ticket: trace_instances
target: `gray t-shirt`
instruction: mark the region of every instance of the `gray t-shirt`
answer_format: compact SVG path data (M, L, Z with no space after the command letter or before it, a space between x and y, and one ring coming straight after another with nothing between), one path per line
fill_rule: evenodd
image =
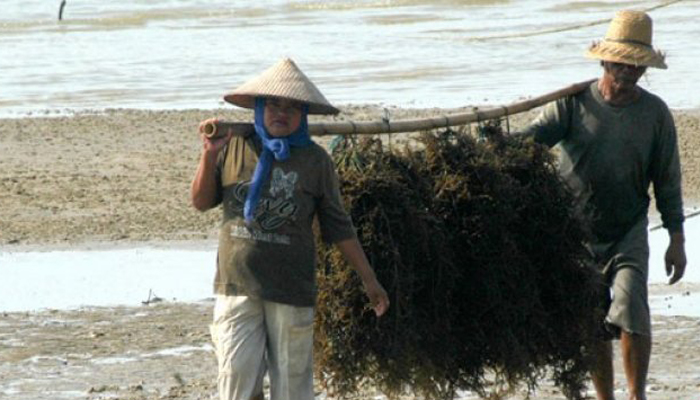
M592 206L594 213L593 232L600 242L619 240L637 222L646 217L650 200L648 192L652 182L658 209L662 216L663 224L670 232L681 231L684 220L681 191L681 175L676 130L672 116L663 100L641 88L640 98L624 108L607 105L598 89L597 82L593 82L589 88L578 94L549 104L531 126L527 129L527 133L534 135L536 141L551 146L558 145L560 149L560 174L582 204Z
M214 286L215 294L244 295L271 301L305 307L314 306L316 294L315 275L316 253L312 224L316 217L323 241L332 243L356 237L355 229L341 202L338 178L331 159L324 149L316 144L301 148L292 147L290 158L283 162L273 161L271 175L263 185L254 223L250 228L245 225L243 217L243 206L260 150L259 142L251 138L233 137L220 159L217 175L219 182L219 198L223 203L224 217L220 232L217 271Z

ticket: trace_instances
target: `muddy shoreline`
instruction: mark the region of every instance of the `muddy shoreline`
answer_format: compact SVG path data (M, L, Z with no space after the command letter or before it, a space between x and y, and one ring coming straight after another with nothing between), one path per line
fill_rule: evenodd
M250 121L250 112L223 109L175 111L115 110L99 114L81 113L71 116L0 119L0 222L0 246L10 251L17 246L76 245L96 242L191 241L215 239L220 215L216 210L201 214L190 206L189 186L199 158L201 145L196 133L199 121L215 116L232 121ZM700 111L674 111L678 129L684 182L684 196L688 205L700 205ZM351 119L357 121L378 120L386 114L381 107L369 106L344 107L340 117L317 119L312 121ZM431 110L389 109L391 119L406 119L467 111L471 109ZM512 130L518 130L531 120L537 111L510 116L509 123ZM396 134L391 137L391 144L399 147L408 135ZM317 137L319 143L328 144L330 137Z
M213 299L192 303L176 303L164 302L136 307L98 307L73 310L46 310L39 312L2 313L0 319L0 398L18 400L55 399L111 399L134 400L181 399L216 399L216 363L208 332L213 304ZM654 320L654 348L648 388L650 400L697 400L700 389L700 353L693 351L700 343L700 318L657 316ZM532 399L551 400L564 398L550 380L543 380ZM624 381L621 374L622 368L618 359L616 363L617 379L616 390L620 399L624 397ZM355 399L385 399L380 393L368 388L362 393L358 393ZM317 386L317 399L334 399ZM470 400L477 399L473 394L463 393L457 399ZM511 399L523 400L524 393L514 395ZM420 400L407 394L403 400Z
M189 205L189 186L201 149L196 132L198 121L215 116L234 121L250 121L249 112L222 110L169 111L113 110L98 114L80 113L71 116L0 119L0 251L16 252L55 249L97 249L142 245L185 248L195 248L215 242L220 212L199 213ZM119 399L136 400L216 398L216 364L208 333L213 304L211 298L192 303L160 302L131 307L95 307L67 310L46 310L6 313L0 312L0 399L26 400L45 399ZM698 400L700 396L700 352L700 318L654 316L654 349L649 381L649 400ZM700 113L696 110L674 110L679 133L686 205L700 204ZM338 119L375 120L385 116L382 106L346 106ZM653 294L668 296L699 295L700 285L683 283L670 287L652 287ZM421 110L389 109L393 119L415 118L465 110ZM551 400L564 398L549 380L543 380L533 399ZM511 129L516 130L532 119L537 111L510 117ZM625 398L621 364L616 360L618 398ZM355 398L360 399L383 399L370 387ZM394 134L391 144L399 146L404 137ZM318 399L331 398L319 388ZM204 273L211 275L213 266L204 266ZM475 399L466 392L459 399ZM409 394L403 400L419 400ZM522 393L511 398L521 400Z

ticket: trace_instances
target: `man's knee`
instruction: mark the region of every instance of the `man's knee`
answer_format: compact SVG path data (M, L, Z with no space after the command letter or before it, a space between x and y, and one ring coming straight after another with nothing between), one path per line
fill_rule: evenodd
M261 392L251 397L251 400L265 400L264 394L265 393Z
M636 334L651 335L651 322L648 301L647 284L645 275L635 268L627 267L619 270L613 284L613 294L612 303L607 315L606 322L611 325L616 327L620 330Z
M260 360L256 357L241 357L236 356L232 357L229 357L220 364L219 373L220 376L235 377L235 380L245 381L252 380L254 381L260 373Z

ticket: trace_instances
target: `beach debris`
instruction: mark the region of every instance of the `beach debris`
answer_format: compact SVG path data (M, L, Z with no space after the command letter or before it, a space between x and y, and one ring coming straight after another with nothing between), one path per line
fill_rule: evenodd
M63 14L66 3L66 0L62 0L59 7L58 19L60 22L63 18Z
M105 333L100 331L90 331L88 335L91 338L96 339L94 338L99 338L105 336Z
M156 295L152 290L153 289L149 289L148 299L145 301L140 302L144 305L149 305L153 303L156 303L164 301L164 300Z
M144 391L144 387L145 381L141 380L139 383L130 385L128 388L129 391L134 392L139 392Z
M119 391L120 387L117 385L99 385L101 386L94 387L94 386L89 388L88 393L97 393L112 392Z
M172 377L176 381L179 386L185 386L186 383L181 374L182 373L177 372L175 373L174 373Z
M428 399L452 399L458 391L469 390L487 399L525 388L530 393L547 374L569 399L584 398L590 355L588 350L598 334L602 313L599 304L604 285L583 243L589 236L586 219L560 180L550 151L526 138L504 136L498 122L481 125L476 138L463 131L424 132L416 143L388 150L378 138L348 139L336 144L333 156L338 169L343 199L357 229L358 236L379 279L390 296L391 306L387 314L378 320L367 305L360 280L333 246L319 244L318 295L315 330L315 354L317 373L329 393L345 399L367 384L376 387L392 399L410 392Z

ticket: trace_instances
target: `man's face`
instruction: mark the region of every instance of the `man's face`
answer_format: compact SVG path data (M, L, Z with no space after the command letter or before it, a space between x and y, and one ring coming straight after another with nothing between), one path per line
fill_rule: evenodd
M285 137L297 130L301 122L303 106L301 103L295 101L283 99L268 98L266 101L264 115L264 125L271 136L278 137Z
M604 61L603 65L605 73L612 79L614 84L622 88L633 88L646 70L646 66L636 66L628 64Z

